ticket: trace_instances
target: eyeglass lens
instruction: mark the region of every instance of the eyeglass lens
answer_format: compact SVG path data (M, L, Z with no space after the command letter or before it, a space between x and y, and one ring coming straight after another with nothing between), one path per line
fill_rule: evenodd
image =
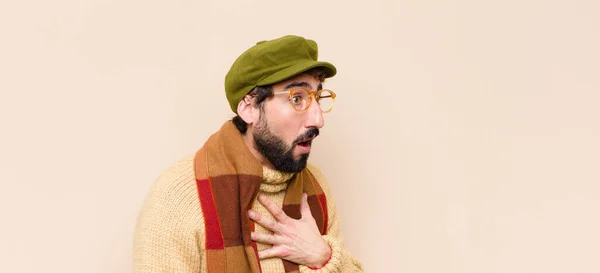
M306 110L309 104L309 94L307 90L303 89L295 89L292 94L291 101L295 108L299 110ZM322 90L319 97L318 96L317 101L324 112L330 110L333 104L333 98L332 93L326 90Z

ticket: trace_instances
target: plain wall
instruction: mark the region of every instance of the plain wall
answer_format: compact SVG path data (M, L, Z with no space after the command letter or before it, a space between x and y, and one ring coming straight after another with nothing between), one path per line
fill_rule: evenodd
M224 74L242 51L258 42L291 33L318 41L321 59L336 64L339 74L325 84L339 95L309 159L321 167L333 187L348 247L363 263L366 272L487 272L526 273L600 272L600 79L600 2L592 0L556 1L248 1L188 1L94 0L18 1L0 1L0 238L0 272L131 272L132 238L137 214L152 183L164 168L195 150L231 116L223 90Z

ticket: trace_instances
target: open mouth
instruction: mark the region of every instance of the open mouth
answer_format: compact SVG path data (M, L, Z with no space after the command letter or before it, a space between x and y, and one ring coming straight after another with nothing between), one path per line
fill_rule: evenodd
M312 141L319 135L319 130L315 128L311 128L300 140L302 141L297 141L296 144L302 151L306 152L310 151L311 145L312 145Z
M298 145L299 145L303 147L310 147L312 142L312 138L311 140L304 141L302 142L298 142L297 146Z

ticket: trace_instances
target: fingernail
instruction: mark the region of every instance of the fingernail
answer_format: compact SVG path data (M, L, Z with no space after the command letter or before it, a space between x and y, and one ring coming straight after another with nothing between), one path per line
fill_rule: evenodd
M249 217L254 218L255 215L253 211L250 210L248 211Z

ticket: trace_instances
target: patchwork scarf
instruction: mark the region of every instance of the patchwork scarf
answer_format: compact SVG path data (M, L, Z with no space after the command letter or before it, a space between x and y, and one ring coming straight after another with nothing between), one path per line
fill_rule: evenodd
M210 136L201 148L195 155L194 162L194 170L201 207L205 223L205 241L206 257L208 273L258 273L262 272L258 256L257 244L249 238L255 224L247 214L257 196L263 175L263 167L250 151L243 140L242 136L230 119L217 132ZM322 235L326 234L328 218L326 196L313 175L306 168L299 173L294 175L288 183L283 204L283 211L289 216L295 219L301 219L300 206L302 194L307 193L309 206ZM283 260L285 272L299 272L298 264Z

